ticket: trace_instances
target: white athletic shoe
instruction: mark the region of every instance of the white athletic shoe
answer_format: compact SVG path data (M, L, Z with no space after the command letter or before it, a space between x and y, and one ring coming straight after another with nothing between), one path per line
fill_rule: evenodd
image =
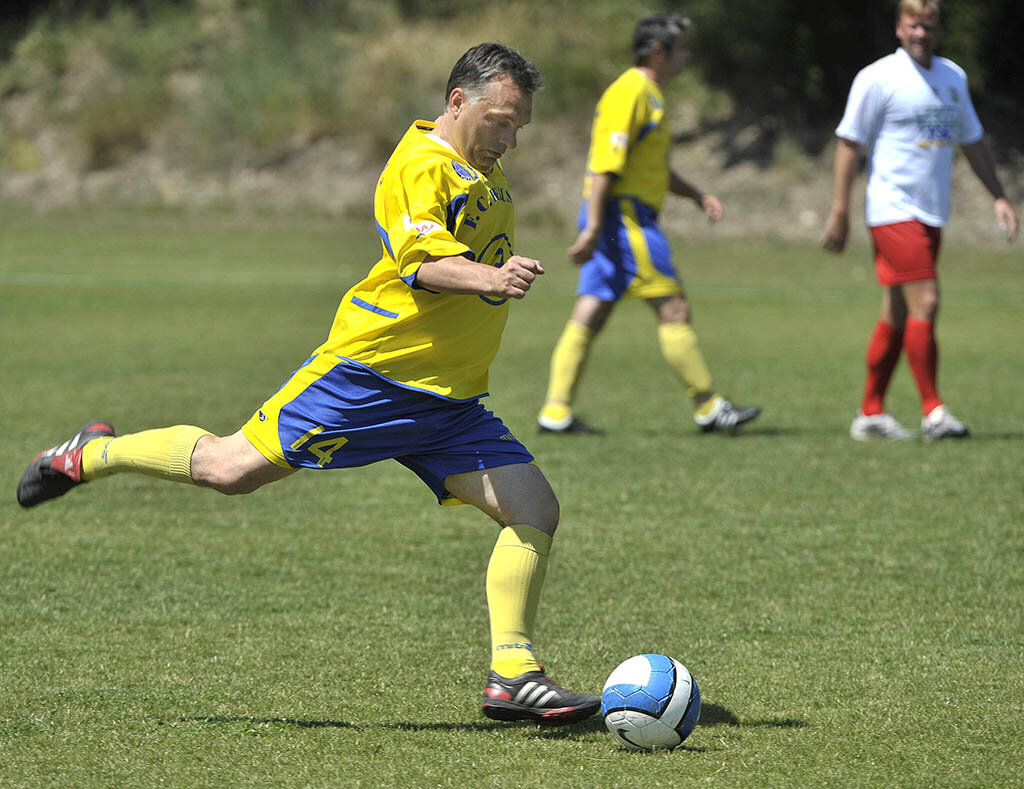
M727 399L719 395L715 395L715 401L712 411L704 417L694 415L694 420L701 431L706 433L719 432L731 434L736 432L740 426L756 418L761 412L761 406L748 406L736 405Z
M922 420L921 426L923 439L928 442L942 439L959 438L965 438L970 435L968 427L953 416L943 404L935 408L926 416Z
M850 435L854 440L867 441L876 438L892 440L905 440L914 438L916 434L904 427L888 412L867 416L859 411L850 427Z

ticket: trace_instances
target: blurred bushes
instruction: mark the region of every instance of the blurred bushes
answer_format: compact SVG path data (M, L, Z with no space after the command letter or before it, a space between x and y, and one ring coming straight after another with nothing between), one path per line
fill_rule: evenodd
M441 109L447 73L459 53L482 40L503 40L538 62L547 88L536 98L538 118L584 128L600 92L630 61L631 30L638 16L661 10L691 16L693 65L680 85L695 113L690 126L755 124L761 131L758 154L771 156L782 133L814 153L830 140L854 72L872 59L895 48L893 2L841 0L828 4L806 4L791 0L689 0L685 2L570 1L330 0L53 0L19 4L0 16L0 96L12 110L0 117L0 167L30 167L38 158L27 148L40 127L50 125L72 132L74 158L83 170L117 166L142 149L154 149L187 169L214 171L270 166L322 138L342 139L356 156L379 158L415 117L432 117ZM984 109L995 106L1011 135L1020 114L1019 87L1024 64L1022 5L1000 0L978 5L947 0L945 16L950 31L944 51L967 67L987 126L993 122ZM1017 133L1011 144L1023 146Z

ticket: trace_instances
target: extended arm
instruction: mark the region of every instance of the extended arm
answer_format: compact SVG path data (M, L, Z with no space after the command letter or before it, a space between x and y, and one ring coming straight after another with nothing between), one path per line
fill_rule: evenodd
M438 258L429 256L417 271L416 280L419 285L432 291L456 294L482 295L495 298L523 298L537 276L545 273L539 261L514 254L502 267L496 267L479 263L460 256Z
M672 194L693 200L707 216L710 222L717 222L724 216L724 207L717 197L702 192L692 184L677 175L674 171L669 170L669 189Z
M852 186L856 173L861 148L858 144L840 137L837 145L834 161L834 175L832 205L822 237L822 245L828 252L841 253L844 249L848 238L849 228L849 203Z
M1007 241L1012 242L1016 238L1018 230L1018 222L1016 213L1012 205L1005 196L1002 186L998 178L990 151L982 140L973 143L962 145L962 149L972 169L987 189L994 199L993 209L998 226L1006 233Z

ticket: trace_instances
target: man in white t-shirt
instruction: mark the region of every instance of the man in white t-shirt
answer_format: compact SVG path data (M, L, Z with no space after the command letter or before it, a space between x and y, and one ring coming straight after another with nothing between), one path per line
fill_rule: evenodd
M882 310L867 349L867 377L861 408L849 429L853 439L903 439L915 436L884 410L884 397L902 349L905 353L922 401L922 435L926 441L969 436L968 428L951 414L937 393L937 349L934 328L939 302L936 268L942 228L949 216L951 179L955 145L959 145L976 174L993 197L996 221L1010 242L1016 238L1019 223L1014 209L1004 194L970 97L965 72L952 61L932 54L940 38L940 0L900 0L896 29L901 48L862 69L855 77L837 133L832 207L821 242L828 251L842 253L849 233L849 198L860 154L867 148L868 164L866 219L874 245L876 274L883 289Z

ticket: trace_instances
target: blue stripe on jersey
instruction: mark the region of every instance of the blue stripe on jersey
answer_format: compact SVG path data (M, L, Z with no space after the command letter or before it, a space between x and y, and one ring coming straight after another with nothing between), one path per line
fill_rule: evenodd
M340 359L345 367L368 373L373 375L393 386L410 391L419 392L448 402L457 403L465 403L485 397L489 396L489 392L485 392L481 394L466 398L459 399L445 396L425 389L421 389L415 386L400 383L387 377L368 366L360 362L356 361L344 356L337 356L336 358Z
M447 216L446 223L447 230L454 235L456 231L456 226L459 216L464 209L468 201L469 194L462 194L456 196L449 205L446 212Z
M375 221L376 228L389 255L394 259L394 253L390 243L389 237L387 231L379 224L381 223Z
M649 123L640 130L637 137L637 142L639 142L645 138L650 132L657 128L658 123Z
M356 296L352 296L352 301L353 304L367 310L380 315L391 318L397 318L399 317L398 313L389 311L370 304Z

